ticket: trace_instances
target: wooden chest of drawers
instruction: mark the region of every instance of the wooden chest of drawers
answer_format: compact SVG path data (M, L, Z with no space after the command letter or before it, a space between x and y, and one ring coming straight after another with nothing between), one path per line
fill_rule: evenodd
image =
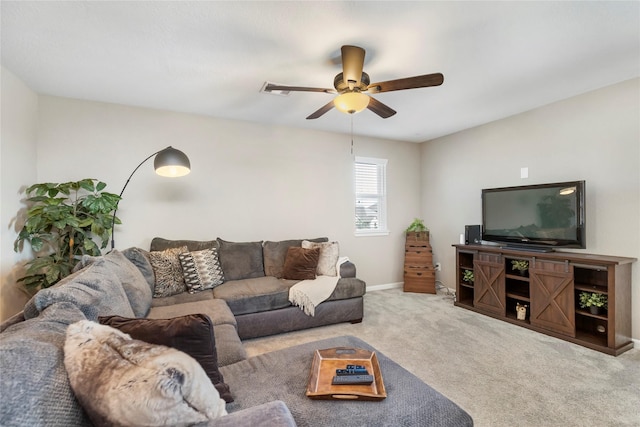
M408 232L406 236L404 272L404 283L403 290L406 292L431 293L436 294L435 279L435 274L432 251L429 241L429 236L428 232Z

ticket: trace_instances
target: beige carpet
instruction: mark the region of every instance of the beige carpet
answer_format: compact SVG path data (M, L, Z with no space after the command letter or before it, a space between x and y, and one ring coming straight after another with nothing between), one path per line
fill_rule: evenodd
M632 349L617 358L453 306L453 299L445 295L405 293L398 289L369 292L365 297L365 315L362 324L341 324L244 341L249 356L319 339L342 335L354 335L366 341L454 401L472 416L477 426L640 426L640 349Z

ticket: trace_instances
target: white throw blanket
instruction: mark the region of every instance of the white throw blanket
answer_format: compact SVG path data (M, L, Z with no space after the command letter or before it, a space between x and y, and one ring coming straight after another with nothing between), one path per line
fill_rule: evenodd
M336 276L318 276L313 280L304 280L292 286L289 291L289 300L292 304L300 307L308 316L315 316L315 307L330 297L334 290L340 277L339 274ZM348 260L348 257L340 257L336 265L337 272L340 272L340 265Z

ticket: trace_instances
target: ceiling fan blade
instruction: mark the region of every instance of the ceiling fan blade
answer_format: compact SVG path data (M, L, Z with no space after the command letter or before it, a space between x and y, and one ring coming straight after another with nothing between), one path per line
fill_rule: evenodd
M444 76L440 73L433 73L435 74L430 74L393 80L370 84L366 90L371 93L376 93L410 89L434 86L438 86L442 84L444 80Z
M369 103L367 107L370 110L381 117L386 119L396 114L396 111L379 101L372 97L370 97Z
M361 80L365 55L365 50L356 46L345 45L341 47L344 83L348 85L351 80L353 83L356 87Z
M316 119L320 117L329 111L334 107L334 103L333 100L328 103L307 117L305 118L309 120L312 119Z
M279 85L268 83L263 87L263 92L271 92L275 91L290 92L294 91L297 92L315 92L332 93L336 93L336 89L322 88L305 87L295 86L291 86Z

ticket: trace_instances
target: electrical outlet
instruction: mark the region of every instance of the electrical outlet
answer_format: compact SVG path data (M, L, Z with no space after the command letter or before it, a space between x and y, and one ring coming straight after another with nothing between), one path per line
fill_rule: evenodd
M435 271L441 271L441 265L439 262L435 264Z

